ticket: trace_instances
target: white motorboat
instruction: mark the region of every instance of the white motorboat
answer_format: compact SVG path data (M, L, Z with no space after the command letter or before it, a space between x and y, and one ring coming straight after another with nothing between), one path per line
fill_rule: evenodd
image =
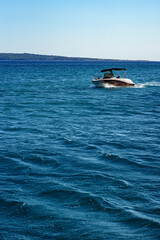
M95 85L97 87L115 86L124 87L130 87L134 86L134 84L130 79L126 78L124 78L125 75L126 74L126 68L112 68L108 69L105 69L100 72L107 72L109 73L105 73L103 79L98 77L99 78L92 79L92 81ZM114 76L113 71L123 71L121 70L125 71L125 73L124 72L123 77L117 76L116 78L115 75Z

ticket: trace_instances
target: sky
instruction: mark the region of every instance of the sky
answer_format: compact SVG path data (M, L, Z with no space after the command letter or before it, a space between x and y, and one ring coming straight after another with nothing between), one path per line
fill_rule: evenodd
M87 57L111 59L150 60L160 61L160 0L0 0L0 53L29 53L64 56L75 57Z

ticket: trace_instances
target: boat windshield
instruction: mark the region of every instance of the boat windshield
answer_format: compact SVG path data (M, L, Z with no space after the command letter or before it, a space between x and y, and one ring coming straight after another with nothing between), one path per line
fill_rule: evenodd
M114 77L114 76L113 72L108 72L110 73L105 73L104 76L104 78L109 78Z

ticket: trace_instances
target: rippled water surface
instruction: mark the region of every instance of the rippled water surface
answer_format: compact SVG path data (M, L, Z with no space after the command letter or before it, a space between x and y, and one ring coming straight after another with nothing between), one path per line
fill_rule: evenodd
M122 239L151 240L160 238L160 128L160 63L148 62L123 62L91 63L17 62L0 62L0 166L1 170L0 179L1 186L0 203L0 239L6 240L67 239L71 240ZM112 67L126 67L128 71L128 77L136 84L134 88L96 88L91 84L91 79L99 74L101 69Z

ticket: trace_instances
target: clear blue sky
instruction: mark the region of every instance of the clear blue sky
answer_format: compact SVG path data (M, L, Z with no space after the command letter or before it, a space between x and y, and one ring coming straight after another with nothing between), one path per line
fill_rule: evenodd
M24 52L54 55L85 57L114 58L117 59L133 59L160 60L160 0L0 0L0 52L15 52L20 53Z

